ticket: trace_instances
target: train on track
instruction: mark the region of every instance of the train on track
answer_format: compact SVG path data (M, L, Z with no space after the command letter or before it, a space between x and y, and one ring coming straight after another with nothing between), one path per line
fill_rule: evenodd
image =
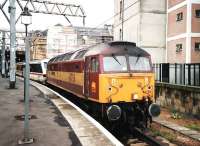
M49 60L50 59L42 59L44 60L39 60L31 61L30 64L30 79L37 81L41 83L45 84L46 80L46 76L47 64ZM24 71L25 67L25 63L24 62L20 62L16 64L16 75L21 76L23 76Z
M47 83L62 89L68 92L75 94L77 99L81 101L87 108L90 113L99 117L114 127L122 124L131 127L147 128L148 123L152 121L152 116L158 116L160 112L159 106L155 104L154 94L155 90L154 84L154 75L151 60L151 56L144 50L136 46L136 44L131 42L117 41L116 42L112 42L95 45L90 47L66 53L50 59L47 65Z

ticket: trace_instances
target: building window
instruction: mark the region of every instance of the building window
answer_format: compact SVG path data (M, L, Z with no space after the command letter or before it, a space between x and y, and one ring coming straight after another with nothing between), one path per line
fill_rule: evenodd
M120 18L119 18L121 21L122 17L122 9L123 11L122 6L122 1L120 1Z
M176 17L176 21L179 21L183 20L183 13L181 12L177 14Z
M182 44L176 44L176 51L177 53L182 51Z
M195 10L196 16L196 18L200 18L200 8L199 10Z
M195 42L195 49L196 51L200 51L200 42Z

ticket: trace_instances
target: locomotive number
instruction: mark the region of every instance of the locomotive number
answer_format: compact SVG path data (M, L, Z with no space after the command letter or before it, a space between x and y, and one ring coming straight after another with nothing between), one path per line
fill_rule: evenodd
M70 73L69 76L69 82L75 82L75 74L74 73Z

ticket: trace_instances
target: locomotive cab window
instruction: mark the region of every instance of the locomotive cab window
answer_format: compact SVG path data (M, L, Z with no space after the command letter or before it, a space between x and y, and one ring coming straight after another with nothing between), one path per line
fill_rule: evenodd
M127 71L127 64L126 57L124 56L119 56L114 55L110 56L107 56L103 58L103 64L104 70L105 72L118 71L123 71L121 72Z
M99 68L99 63L97 58L91 58L91 72L98 72Z
M148 57L134 56L129 56L129 58L130 70L135 71L149 71L151 70L151 66L150 59Z

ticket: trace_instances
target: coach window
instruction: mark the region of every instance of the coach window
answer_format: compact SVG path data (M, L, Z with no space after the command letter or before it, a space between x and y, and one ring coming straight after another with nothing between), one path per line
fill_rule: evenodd
M91 72L98 72L99 67L99 63L97 59L98 58L92 58L91 61Z

